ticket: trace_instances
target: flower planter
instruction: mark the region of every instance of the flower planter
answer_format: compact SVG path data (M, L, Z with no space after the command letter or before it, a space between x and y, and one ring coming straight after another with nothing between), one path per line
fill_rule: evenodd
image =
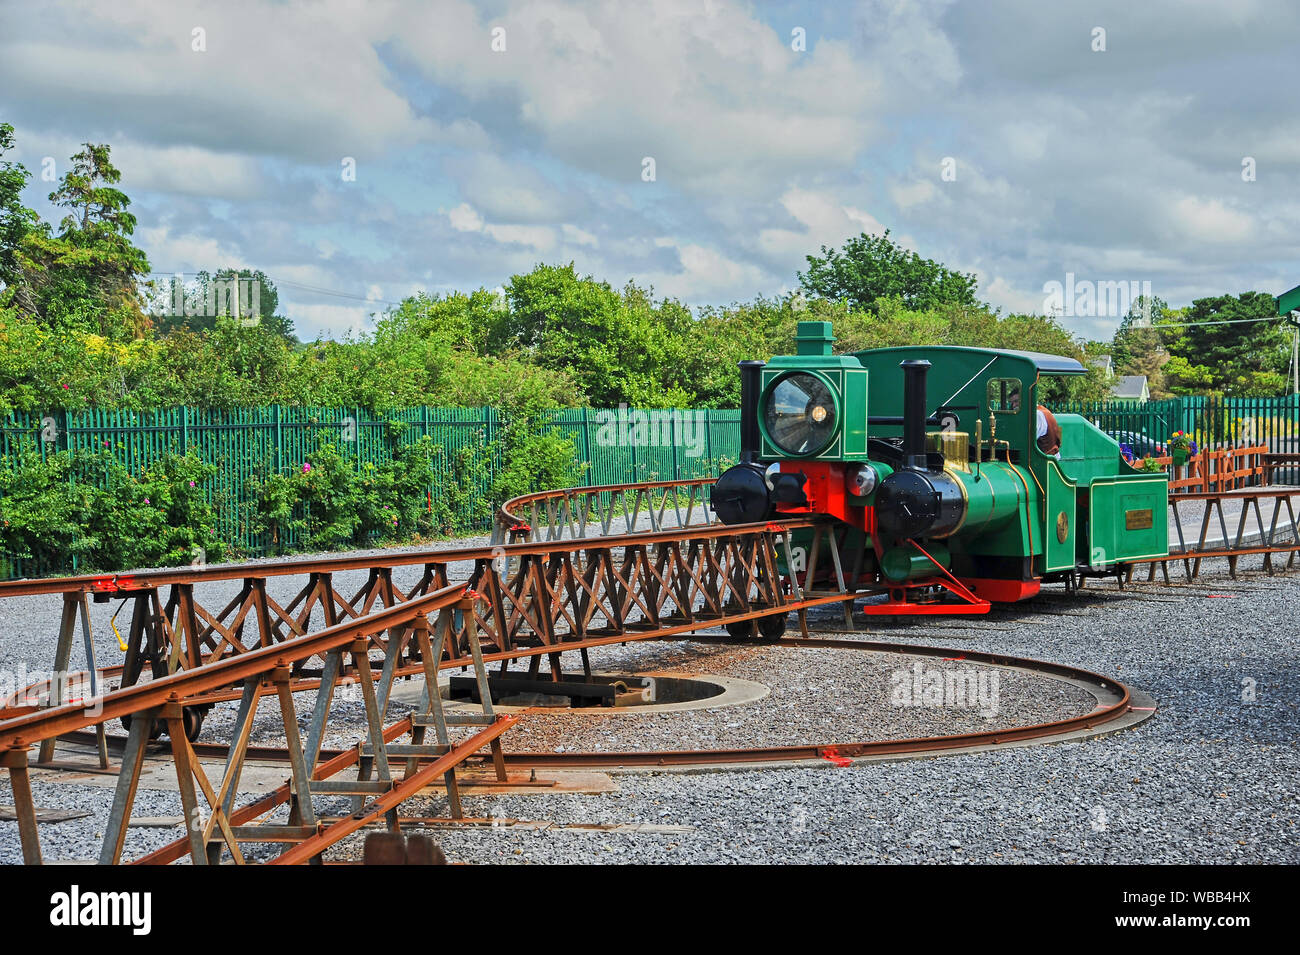
M1176 466L1182 467L1186 465L1189 455L1187 449L1171 449L1171 453L1172 463Z

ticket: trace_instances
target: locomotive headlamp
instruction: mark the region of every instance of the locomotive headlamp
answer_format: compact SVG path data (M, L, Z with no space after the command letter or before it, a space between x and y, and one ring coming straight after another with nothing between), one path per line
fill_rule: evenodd
M837 419L834 396L827 382L819 376L808 372L793 372L778 379L769 389L765 397L762 410L764 427L769 440L783 453L795 456L808 456L817 454L826 449L835 438Z

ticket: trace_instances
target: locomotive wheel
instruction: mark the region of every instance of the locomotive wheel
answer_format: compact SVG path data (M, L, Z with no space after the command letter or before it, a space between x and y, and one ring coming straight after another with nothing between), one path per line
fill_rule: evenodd
M773 615L757 619L758 631L758 641L763 642L769 642L779 640L787 630L787 615ZM730 636L736 639L753 639L752 621L726 623L725 627Z
M182 721L186 738L192 743L196 740L200 732L205 714L204 710L198 707L185 707L182 712ZM149 741L157 741L166 731L166 724L164 720L155 719L150 730ZM123 727L129 732L132 721L132 715L125 715L120 720Z
M739 622L729 622L724 625L726 630L730 636L736 639L746 639L751 636L752 630L750 621L743 621Z
M767 641L775 641L780 639L785 633L787 629L787 614L764 617L758 620L758 626L761 638Z
M165 724L163 720L154 719L149 734L149 740L154 741L160 738L165 728ZM120 718L120 722L124 729L129 732L132 722L132 715L125 715Z
M200 733L204 717L205 711L197 707L184 707L182 719L185 735L190 742L194 742Z

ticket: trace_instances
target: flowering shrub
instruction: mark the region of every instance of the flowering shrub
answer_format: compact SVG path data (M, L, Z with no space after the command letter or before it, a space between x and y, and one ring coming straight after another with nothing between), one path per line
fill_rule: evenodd
M284 471L252 478L237 501L213 483L220 466L201 461L195 448L185 455L167 454L136 476L107 447L46 455L24 450L0 464L0 577L108 571L212 562L240 556L217 526L217 513L238 519L241 533L265 534L273 552L365 547L449 536L481 526L496 504L529 491L582 484L584 469L571 440L553 432L543 433L534 417L520 414L506 421L493 442L476 441L448 456L429 436L401 447L402 424L397 423L383 436L392 449L386 462L358 464L352 448L323 442L303 460L284 462ZM315 440L329 443L338 436L324 431Z
M258 501L255 524L259 531L270 532L275 550L282 553L292 549L329 550L347 546L364 546L430 536L451 530L445 502L432 502L428 489L434 478L433 461L441 449L426 436L415 443L395 450L390 460L378 465L368 462L358 469L354 457L330 443L321 447L306 460L282 474L273 474L251 488Z
M61 452L44 458L34 452L24 452L0 470L0 552L24 560L23 573L111 570L168 566L224 558L225 546L216 538L214 505L207 501L201 485L216 474L216 466L202 462L195 454L167 454L142 474L135 477L106 450L85 453Z

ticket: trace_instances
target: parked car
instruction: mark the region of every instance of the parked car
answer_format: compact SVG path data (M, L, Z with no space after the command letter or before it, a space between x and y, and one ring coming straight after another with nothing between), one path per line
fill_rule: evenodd
M1116 432L1111 435L1118 442L1129 447L1137 459L1150 456L1155 457L1167 456L1169 452L1166 444L1150 437L1144 433L1124 432Z

